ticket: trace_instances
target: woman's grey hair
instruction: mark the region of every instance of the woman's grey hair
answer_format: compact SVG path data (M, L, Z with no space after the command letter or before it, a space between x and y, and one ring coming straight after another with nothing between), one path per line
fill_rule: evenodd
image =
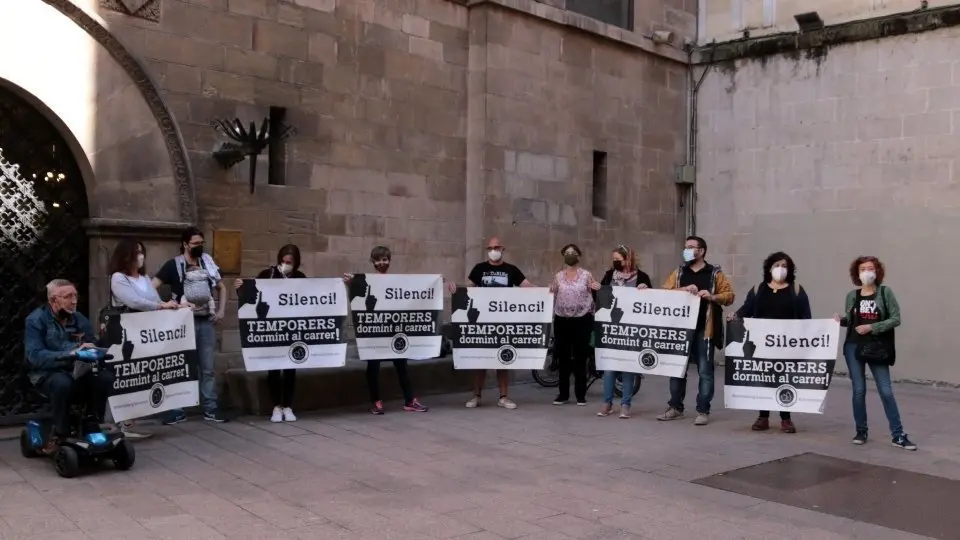
M53 298L58 289L69 286L72 287L75 285L70 281L65 279L52 279L46 286L47 296L48 300Z
M384 246L377 246L372 249L370 254L370 258L371 262L375 262L384 259L391 259L391 253L390 249Z

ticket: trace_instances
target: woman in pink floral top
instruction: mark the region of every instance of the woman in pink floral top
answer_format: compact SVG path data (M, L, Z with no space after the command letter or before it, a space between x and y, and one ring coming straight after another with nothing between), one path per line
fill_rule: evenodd
M553 403L558 406L569 402L569 389L571 372L574 378L574 389L577 405L586 406L586 364L589 353L589 342L593 327L594 302L592 292L601 287L594 279L591 273L580 267L581 249L574 244L569 244L560 250L566 267L555 276L551 289L555 293L554 306L554 354L558 364L560 380L559 385L559 393Z

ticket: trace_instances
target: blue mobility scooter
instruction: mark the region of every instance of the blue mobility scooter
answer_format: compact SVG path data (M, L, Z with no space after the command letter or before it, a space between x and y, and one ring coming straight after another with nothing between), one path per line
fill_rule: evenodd
M62 477L69 478L77 476L83 468L105 461L112 461L117 470L129 470L135 463L135 451L133 446L120 431L112 432L104 432L100 426L99 419L93 418L94 412L88 410L84 399L82 403L72 403L70 410L70 433L60 441L60 448L52 455L57 473ZM51 420L30 420L20 435L20 447L22 455L27 458L39 457L43 455L42 450L52 433L53 426ZM84 349L75 356L70 356L60 359L65 367L72 365L74 379L78 379L90 372L96 378L105 368L104 361L112 359L103 349Z

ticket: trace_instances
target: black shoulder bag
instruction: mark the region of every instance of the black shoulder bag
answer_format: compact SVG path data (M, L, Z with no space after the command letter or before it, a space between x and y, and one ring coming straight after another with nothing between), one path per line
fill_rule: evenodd
M888 331L877 335L869 334L865 336L861 336L861 340L857 342L856 353L857 359L866 364L875 364L893 366L896 360L895 341L894 329ZM884 305L883 320L886 320L888 313L886 287L881 285L879 294L883 300ZM855 320L852 316L855 308L851 310L851 321Z
M125 305L114 306L114 296L112 290L112 277L107 282L108 296L107 294L108 301L106 306L99 311L98 318L98 334L99 339L111 345L122 343L122 328L120 325L120 317L122 314L130 311Z

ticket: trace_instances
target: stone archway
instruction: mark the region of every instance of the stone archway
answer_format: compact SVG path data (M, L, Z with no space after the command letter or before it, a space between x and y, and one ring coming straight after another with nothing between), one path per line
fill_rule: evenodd
M17 54L0 55L0 78L11 82L45 104L52 114L51 120L76 140L75 154L85 157L90 166L83 174L93 220L181 223L196 223L196 210L192 174L179 130L157 88L141 64L107 28L95 12L96 2L73 2L69 0L44 0L40 2L0 2L0 20L5 20L4 40L17 47Z

